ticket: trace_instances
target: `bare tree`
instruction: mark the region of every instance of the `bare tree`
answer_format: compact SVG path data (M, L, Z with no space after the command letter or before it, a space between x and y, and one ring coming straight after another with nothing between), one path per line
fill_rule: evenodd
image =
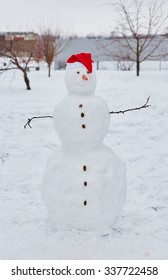
M23 72L24 81L26 85L26 89L29 90L31 89L30 84L30 83L27 72L28 70L28 65L33 55L33 51L28 54L28 56L23 56L23 45L19 42L11 40L6 43L4 43L3 47L1 47L0 54L0 56L8 58L9 60L10 66L11 64L15 67L12 68L8 66L8 68L4 69L3 70L3 71L13 69L18 69Z
M39 67L39 62L43 60L44 60L43 49L43 45L41 36L37 36L36 42L34 47L33 56L34 59L38 64Z
M134 62L129 60L123 60L122 57L122 55L117 61L117 70L128 71L132 70L133 66L134 66Z
M168 18L168 15L163 12L164 5L164 1L156 0L132 0L131 2L127 0L120 0L109 4L112 6L113 10L117 16L117 27L116 31L119 36L112 36L110 42L112 44L116 44L117 48L121 48L125 53L125 59L136 62L136 73L138 77L140 73L140 63L156 55L156 51L167 36L160 35L165 24ZM114 55L113 54L108 45L104 46L104 48L109 54Z
M51 31L53 30L49 27L42 30L42 32L41 37L42 41L43 57L46 62L48 66L48 74L49 78L51 75L51 66L53 62L55 57L60 53L67 47L69 43L69 39L66 40L65 41L61 35L61 31L59 29L55 31Z

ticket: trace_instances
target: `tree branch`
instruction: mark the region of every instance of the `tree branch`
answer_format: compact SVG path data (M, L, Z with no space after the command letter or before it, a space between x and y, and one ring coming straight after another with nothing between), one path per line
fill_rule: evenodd
M112 111L108 113L111 114L118 114L122 113L124 114L125 112L138 110L149 107L150 106L152 106L148 104L150 97L151 96L149 96L146 101L145 104L139 107L129 109L117 111ZM47 116L41 116L29 118L28 119L25 125L24 126L25 130L28 125L31 129L33 127L30 124L33 119L38 119L42 118L40 119L47 118L53 118L53 116L49 116L51 115Z
M111 114L120 114L120 113L124 114L126 112L138 110L140 110L144 108L146 108L150 106L152 106L148 104L150 97L150 95L147 99L147 100L144 105L143 105L139 107L129 109L117 111L112 111L108 113Z
M53 118L53 116L40 116L36 117L28 118L27 122L24 126L25 130L27 126L27 125L31 128L32 128L30 124L33 119L46 118Z

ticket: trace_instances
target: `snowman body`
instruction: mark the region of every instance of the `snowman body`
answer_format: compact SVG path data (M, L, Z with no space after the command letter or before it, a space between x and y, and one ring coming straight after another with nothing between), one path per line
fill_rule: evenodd
M52 224L55 229L64 229L69 230L74 229L86 231L94 231L102 233L106 233L114 223L119 214L125 200L126 191L125 169L123 164L120 160L112 151L112 150L104 145L103 140L108 132L109 123L110 119L108 110L104 100L94 94L96 82L95 69L92 74L88 73L87 69L78 65L78 67L66 71L65 81L70 93L54 108L54 126L62 144L48 161L44 176L42 187L42 192L43 198L47 206L49 218ZM89 79L83 81L84 76ZM77 80L74 79L77 74ZM80 76L82 80L80 83Z

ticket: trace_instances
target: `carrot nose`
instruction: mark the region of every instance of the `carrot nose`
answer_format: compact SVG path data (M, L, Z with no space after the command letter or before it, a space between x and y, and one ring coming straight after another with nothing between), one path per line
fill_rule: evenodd
M83 75L82 78L84 80L88 80L88 77L85 75Z

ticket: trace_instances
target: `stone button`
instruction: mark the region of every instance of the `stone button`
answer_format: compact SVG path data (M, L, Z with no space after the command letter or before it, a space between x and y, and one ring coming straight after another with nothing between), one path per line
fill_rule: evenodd
M87 182L85 180L84 185L85 186L87 186Z
M87 201L85 200L84 202L84 206L86 206L87 205Z
M84 164L83 169L83 171L86 171L87 168Z
M86 115L82 112L81 115L82 118Z
M81 104L80 103L79 108L82 108L84 106Z
M86 125L84 124L82 124L82 128L85 129L86 127Z

